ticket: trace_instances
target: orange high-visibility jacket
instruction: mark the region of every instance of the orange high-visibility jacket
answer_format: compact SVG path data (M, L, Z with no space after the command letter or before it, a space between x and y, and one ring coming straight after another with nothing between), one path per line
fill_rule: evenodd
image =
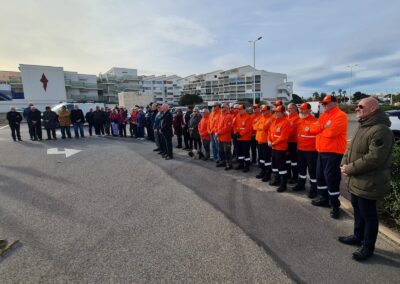
M346 150L347 140L347 135L348 119L347 114L342 111L336 106L330 110L323 113L319 118L317 123L311 125L309 132L316 135L316 148L318 152L329 152L333 153L344 154ZM331 125L325 129L324 126L328 121L331 121Z
M262 116L262 113L258 112L259 113L254 113L250 116L252 117L253 131L252 135L254 136L256 135L256 131L254 130L254 126Z
M210 135L208 131L209 116L207 117L203 116L199 123L198 128L199 133L202 140L210 140Z
M218 135L217 139L221 142L231 142L231 136L233 124L233 118L231 114L229 113L221 113L221 115L218 120L218 125L216 133L218 134Z
M235 118L233 125L233 133L237 133L241 136L237 139L240 141L247 141L251 140L251 138L253 130L252 119L250 115L246 113L242 115L238 114Z
M290 132L290 125L288 120L286 116L282 117L274 120L271 125L270 130L270 140L272 143L272 149L275 150L287 150L288 148L288 140Z
M289 138L288 142L297 142L297 131L298 125L300 121L299 115L296 113L292 114L289 114L288 119L291 129L289 136Z
M221 111L222 110L218 109L211 112L210 115L208 122L208 131L211 133L216 133L218 124L219 117L221 116Z
M318 121L317 120L313 115L309 114L306 118L301 118L297 129L297 149L303 151L316 151L316 146L315 139L316 141L316 136L315 134L311 134L309 128L310 130L311 125L316 123Z
M253 126L253 128L256 132L256 139L259 144L263 144L268 143L269 139L269 135L270 127L272 123L273 119L272 120L273 116L270 114L265 114L267 115L262 115L262 116Z

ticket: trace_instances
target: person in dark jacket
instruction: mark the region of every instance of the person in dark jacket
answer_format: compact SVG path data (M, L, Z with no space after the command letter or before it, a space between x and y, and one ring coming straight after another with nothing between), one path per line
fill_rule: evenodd
M53 138L55 140L57 140L56 135L56 129L58 122L58 116L55 112L51 110L50 106L46 106L45 111L43 114L43 120L44 126L47 132L47 140L51 140L51 134Z
M89 136L92 136L92 130L94 125L93 124L93 108L90 108L88 112L86 113L85 118L85 119L88 124L88 128Z
M144 114L142 109L140 108L139 107L136 120L136 124L137 134L136 139L140 140L144 140L144 130L145 118L145 114Z
M28 114L28 119L32 124L32 131L33 139L31 140L37 141L41 141L42 139L41 117L41 112L38 110L37 110L35 106L32 106L30 111Z
M22 120L22 118L21 114L16 111L15 107L11 107L9 112L7 114L7 118L11 132L12 137L14 141L17 141L17 137L19 142L20 141L22 141L20 133L20 124Z
M197 108L195 108L189 122L189 133L191 138L192 138L194 145L194 149L201 151L202 145L200 136L198 128L198 125L202 117Z
M153 127L154 135L154 141L156 145L156 148L152 150L159 153L161 150L159 138L159 119L157 122L157 116L158 118L160 117L160 113L159 113L161 108L160 107L158 104L154 103L152 106L152 114L151 119Z
M110 108L106 107L104 112L103 113L103 123L104 121L103 127L106 135L109 136L111 135L110 129L111 127L111 122L110 118L111 110Z
M176 111L176 115L174 118L173 122L174 134L177 136L177 140L178 144L176 148L182 148L182 143L183 127L184 123L183 118L183 114L181 109L179 109Z
M121 106L119 109L119 136L122 137L127 137L126 131L126 127L128 120L127 116L127 112L124 107Z
M189 122L191 118L193 111L193 106L188 106L187 111L184 116L184 125L183 130L184 142L185 146L184 150L192 150L193 148L193 140L190 135L189 128Z
M30 116L28 115L30 111L32 106L33 106L33 103L29 103L27 108L24 109L23 114L24 119L27 121L30 137L31 141L32 140L34 139L33 134L33 129L32 124L28 117Z
M385 113L380 110L378 101L374 98L370 97L361 100L356 109L356 115L359 122L359 126L350 144L341 161L341 172L345 176L347 188L351 194L351 201L354 211L354 231L352 235L339 237L338 240L344 244L351 245L361 246L360 249L353 253L353 259L359 261L363 261L373 255L378 232L378 227L379 223L376 204L377 200L382 199L390 190L392 155L394 140L393 134L390 128L391 122Z
M152 118L152 104L151 104L147 107L146 111L145 118L146 123L145 121L147 135L147 139L151 141L154 141L154 134Z
M163 104L162 107L163 114L161 118L161 133L164 138L166 150L166 155L162 156L167 160L172 159L173 157L172 145L173 129L172 131L173 118L171 112L170 113L168 104Z
M80 110L78 105L74 105L74 109L72 110L71 111L71 121L73 125L75 136L76 139L78 139L80 133L81 138L85 138L84 133L83 125L85 121L84 115L81 109ZM79 129L79 133L78 131Z
M99 136L102 134L102 130L101 132L104 122L104 115L99 106L96 106L96 110L93 113L92 122L95 129L95 133L98 137ZM104 133L104 130L103 131Z

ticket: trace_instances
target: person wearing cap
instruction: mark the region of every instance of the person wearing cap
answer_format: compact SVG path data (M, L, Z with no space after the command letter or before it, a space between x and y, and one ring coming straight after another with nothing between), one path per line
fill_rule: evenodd
M193 113L189 121L189 132L194 144L194 149L198 150L201 152L202 145L200 135L198 129L198 125L202 117L200 113L198 108L194 108Z
M233 161L237 161L237 135L232 132L232 143L233 147L232 156ZM233 123L235 123L235 120L239 113L239 108L240 104L233 104L231 107L231 113L233 117Z
M275 107L282 106L283 106L282 100L276 100L273 104Z
M257 151L259 152L258 148L258 144L256 138L255 139L256 133L257 132L253 130L252 134L251 145L251 161L254 165L259 160L259 153L257 156ZM252 119L252 123L254 129L254 126L262 116L261 111L260 113L260 108L259 104L253 104L252 108L253 110ZM258 156L258 160L257 159Z
M374 98L370 97L361 100L356 109L356 114L359 124L359 126L341 162L341 171L346 180L347 188L351 195L351 201L354 213L354 227L353 234L348 236L342 236L337 239L342 243L349 245L362 246L352 254L352 258L358 261L364 261L373 255L378 234L379 224L377 209L377 201L383 199L386 194L390 191L390 187L392 159L392 152L394 144L394 139L393 134L390 128L391 123L387 115L379 108L379 102Z
M193 111L193 106L189 106L188 105L187 110L184 116L184 124L183 131L184 141L185 147L182 149L187 150L192 150L193 148L193 140L191 136L190 135L189 128L189 124Z
M271 171L271 153L272 149L268 144L270 127L272 123L273 119L272 113L270 107L267 105L263 105L261 109L262 116L257 123L253 125L253 128L256 132L256 139L259 145L260 163L261 169L260 173L256 175L256 178L260 179L264 182L270 181Z
M208 128L210 113L207 107L202 110L202 117L198 126L199 133L203 144L204 150L203 160L205 161L209 159L210 157L210 141L211 137L209 133Z
M275 119L272 123L270 129L269 142L269 146L272 147L272 171L273 175L270 181L270 185L275 186L279 186L277 190L279 192L286 191L287 187L287 176L286 157L288 146L288 142L290 131L290 125L288 120L285 114L285 108L283 105L275 108Z
M317 123L317 119L312 115L311 110L311 105L308 103L304 103L299 107L300 111L300 119L299 123L297 127L297 157L299 173L298 178L297 184L291 189L294 191L304 191L307 177L307 169L309 175L311 187L308 196L311 199L316 197L317 193L317 185L316 172L317 160L318 154L316 150L315 141L316 136L309 133L310 125Z
M233 124L233 118L230 112L228 104L224 103L222 106L222 110L221 115L218 120L217 130L216 132L216 136L219 142L219 152L220 162L215 166L220 167L225 167L225 170L229 170L232 169L232 164L231 141L231 136Z
M213 155L213 159L216 163L220 161L219 152L219 145L218 140L215 134L216 134L217 130L218 122L221 115L221 110L220 105L217 101L213 104L213 108L208 121L208 131L211 137L211 144Z
M332 95L327 95L321 102L324 108L324 112L319 118L317 124L310 125L310 135L316 135L316 148L318 152L317 169L317 183L318 197L312 201L313 206L331 207L330 216L335 219L339 218L340 200L339 202L341 176L340 165L341 160L346 149L348 120L347 114L340 110L338 106L336 97Z
M238 113L234 120L233 127L233 135L236 139L237 147L237 157L239 164L235 169L238 170L243 170L243 172L248 172L250 169L250 148L251 138L253 130L252 119L250 115L246 111L244 105L240 104L238 107Z
M288 158L286 162L288 170L288 184L297 184L298 175L297 152L297 128L300 120L297 107L295 103L291 103L287 106L288 116L288 120L291 128L289 136L288 145Z

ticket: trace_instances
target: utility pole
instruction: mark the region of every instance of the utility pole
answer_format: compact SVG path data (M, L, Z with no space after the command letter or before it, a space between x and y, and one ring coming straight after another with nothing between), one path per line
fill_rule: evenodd
M255 94L255 57L256 55L255 50L255 46L256 42L262 39L262 36L259 37L255 40L250 40L249 43L253 43L253 66L254 70L253 71L253 104L255 104L256 97Z

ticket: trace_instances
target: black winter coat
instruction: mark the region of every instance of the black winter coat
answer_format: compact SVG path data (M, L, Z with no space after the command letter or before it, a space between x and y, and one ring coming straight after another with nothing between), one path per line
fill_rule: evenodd
M71 109L71 116L70 114L71 120L71 121L73 124L76 123L82 123L82 125L85 121L85 119L83 113L81 109L75 110L77 109L73 109L72 111Z
M34 110L36 111L30 111L28 114L28 121L32 122L34 124L41 124L41 112L38 110Z
M22 117L20 113L15 111L9 111L7 114L7 119L9 123L10 126L13 126L18 124L22 121Z
M57 127L58 119L58 115L53 111L47 111L43 112L43 117L44 127L47 129L52 129Z
M168 137L172 137L173 135L172 126L173 122L173 118L171 113L168 109L167 113L166 111L161 118L161 131L164 136Z
M100 125L102 125L104 122L104 116L103 112L99 110L100 111L94 111L93 114L93 124Z
M86 113L85 118L87 123L92 124L93 124L93 118L94 112L90 112L90 111Z

